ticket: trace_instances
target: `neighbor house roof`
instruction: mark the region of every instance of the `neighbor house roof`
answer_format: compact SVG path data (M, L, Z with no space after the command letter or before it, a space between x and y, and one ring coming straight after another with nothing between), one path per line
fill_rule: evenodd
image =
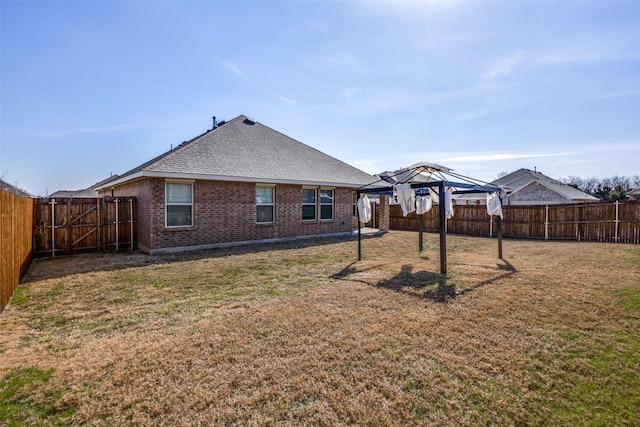
M34 196L27 192L21 189L2 180L0 180L0 189L4 190L17 195L24 197L34 197Z
M573 187L553 179L539 172L523 168L498 179L492 182L494 186L507 187L510 191L510 195L517 192L533 182L536 182L563 196L572 201L598 201L599 199Z
M47 197L52 198L62 198L71 197L80 190L58 190L48 195Z
M118 175L113 175L87 188L79 190L59 190L47 196L47 197L51 198L55 198L57 197L62 198L66 197L77 198L97 198L98 196L97 189L101 187L105 184L109 182L113 181L118 178Z
M187 142L129 171L100 188L108 188L135 179L145 177L184 178L213 180L330 185L352 187L358 187L375 181L374 177L358 169L253 120L241 115Z

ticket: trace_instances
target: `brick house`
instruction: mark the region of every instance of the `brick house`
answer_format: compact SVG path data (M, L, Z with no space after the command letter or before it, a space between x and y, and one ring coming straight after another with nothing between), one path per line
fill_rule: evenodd
M223 122L201 135L111 180L97 189L101 196L135 196L137 200L137 238L139 250L149 253L157 253L210 248L246 243L278 241L305 237L346 234L352 232L354 189L376 180L372 176L270 128L244 116L240 116L227 122Z
M547 176L537 171L522 168L490 183L496 186L509 188L508 194L503 200L503 205L542 205L576 203L590 203L599 202L599 199L575 188Z

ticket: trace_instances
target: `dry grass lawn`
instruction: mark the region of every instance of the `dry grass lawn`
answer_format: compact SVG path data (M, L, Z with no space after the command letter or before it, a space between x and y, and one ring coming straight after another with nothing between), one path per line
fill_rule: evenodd
M395 232L363 240L363 261L355 263L356 243L352 237L208 251L176 255L150 256L137 253L97 254L36 260L0 320L0 425L386 425L390 426L423 425L638 425L640 401L640 247L630 245L504 241L504 260L498 260L496 240L448 236L448 277L439 276L438 235L427 234L424 253L418 254L416 233Z

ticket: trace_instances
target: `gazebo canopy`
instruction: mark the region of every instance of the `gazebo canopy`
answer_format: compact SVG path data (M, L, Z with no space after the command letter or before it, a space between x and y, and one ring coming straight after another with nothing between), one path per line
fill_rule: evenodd
M453 194L481 193L493 193L501 190L501 188L482 181L454 173L453 170L444 166L424 162L420 162L415 164L392 172L386 171L375 176L380 178L376 181L361 187L357 189L359 194L385 194L390 195L393 191L393 185L398 184L410 184L413 189L435 188L441 186L453 189Z

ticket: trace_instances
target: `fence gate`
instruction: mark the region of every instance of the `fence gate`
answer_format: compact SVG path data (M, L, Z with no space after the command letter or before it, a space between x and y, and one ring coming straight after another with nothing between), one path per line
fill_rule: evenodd
M133 250L135 246L136 227L135 220L136 202L135 198L120 198L105 197L101 198L39 198L34 203L34 219L33 248L35 256L53 256L67 254L129 249Z

